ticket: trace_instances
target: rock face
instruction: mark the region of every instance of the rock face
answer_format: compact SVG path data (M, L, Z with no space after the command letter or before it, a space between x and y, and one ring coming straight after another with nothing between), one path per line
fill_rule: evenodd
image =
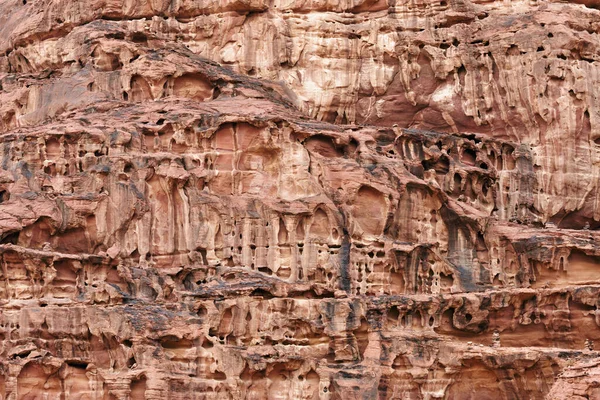
M598 0L557 3L541 1L275 0L126 0L4 0L0 5L0 393L3 399L118 399L600 399L600 358L590 342L600 340L600 8Z

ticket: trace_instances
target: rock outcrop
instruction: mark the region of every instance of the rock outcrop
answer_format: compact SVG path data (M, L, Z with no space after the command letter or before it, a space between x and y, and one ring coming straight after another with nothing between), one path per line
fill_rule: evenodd
M6 0L0 4L0 394L3 399L551 399L599 399L600 359L591 342L600 341L600 3L595 0L559 3L541 1L267 0L208 1Z

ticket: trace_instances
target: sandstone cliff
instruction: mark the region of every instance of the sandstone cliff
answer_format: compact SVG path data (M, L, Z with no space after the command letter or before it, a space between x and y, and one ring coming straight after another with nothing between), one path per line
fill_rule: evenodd
M587 342L600 339L600 2L592 0L563 3L542 1L394 0L0 0L0 395L5 399L567 399L600 399L600 357Z

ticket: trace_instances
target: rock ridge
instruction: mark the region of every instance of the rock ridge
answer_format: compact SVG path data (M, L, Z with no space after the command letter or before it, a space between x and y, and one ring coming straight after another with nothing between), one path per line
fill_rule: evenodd
M591 342L600 339L600 222L598 106L600 3L594 0L567 3L549 2L350 0L123 1L7 0L0 3L0 395L6 399L598 399L598 355Z

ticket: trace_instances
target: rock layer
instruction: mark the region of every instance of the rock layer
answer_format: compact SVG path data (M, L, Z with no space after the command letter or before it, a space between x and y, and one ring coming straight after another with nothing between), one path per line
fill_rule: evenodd
M0 393L7 399L537 399L596 398L598 355L586 342L600 339L600 233L598 126L598 34L600 15L595 0L569 4L545 2L261 1L11 1L0 3L0 140L3 148L0 175Z

